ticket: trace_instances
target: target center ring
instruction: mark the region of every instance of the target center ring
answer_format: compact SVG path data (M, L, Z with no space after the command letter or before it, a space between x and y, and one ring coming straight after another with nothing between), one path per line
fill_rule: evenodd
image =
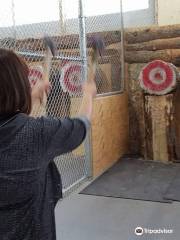
M159 67L156 68L151 70L149 74L149 77L150 81L158 85L159 84L161 84L166 81L166 76L167 78L165 70Z

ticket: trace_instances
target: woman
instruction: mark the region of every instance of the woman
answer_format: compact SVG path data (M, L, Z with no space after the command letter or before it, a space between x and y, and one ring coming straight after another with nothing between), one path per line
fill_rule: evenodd
M81 107L79 113L79 117L72 119L68 118L64 119L57 119L48 117L34 118L29 116L31 109L31 105L38 99L40 99L50 86L45 86L41 83L36 89L31 92L28 76L28 66L12 51L0 49L0 240L56 240L54 209L57 202L61 195L62 188L60 177L53 160L57 156L71 151L80 145L85 137L91 120L93 99L96 94L96 86L94 80L94 69L90 69L88 80L83 87L83 98Z

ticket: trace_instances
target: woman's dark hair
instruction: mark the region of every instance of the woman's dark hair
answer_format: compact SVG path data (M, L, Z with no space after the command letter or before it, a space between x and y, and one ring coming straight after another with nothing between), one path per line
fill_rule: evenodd
M0 49L0 115L12 114L18 111L28 114L31 112L31 89L30 84L28 78L28 68L27 64L12 51L3 49Z

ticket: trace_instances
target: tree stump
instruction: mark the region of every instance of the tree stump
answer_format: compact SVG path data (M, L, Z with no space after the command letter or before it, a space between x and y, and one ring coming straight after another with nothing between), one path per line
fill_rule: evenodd
M162 96L145 96L145 125L146 123L145 132L145 158L148 160L155 160L164 162L173 161L175 160L174 142L175 142L174 110L173 99L173 94L170 94Z

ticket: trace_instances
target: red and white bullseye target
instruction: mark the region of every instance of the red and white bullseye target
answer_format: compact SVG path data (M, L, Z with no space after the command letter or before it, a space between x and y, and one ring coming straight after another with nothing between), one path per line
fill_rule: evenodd
M148 93L158 95L162 95L166 94L170 92L175 88L176 84L176 71L175 66L169 63L164 62L160 60L156 60L152 62L151 62L145 66L142 70L140 74L139 81L140 79L140 86Z
M71 96L79 94L82 92L81 72L82 66L81 68L81 64L68 62L69 63L65 63L61 70L60 83L62 88L64 92L68 92Z
M30 83L32 89L36 84L37 82L38 81L43 79L43 70L42 66L30 66L29 70L29 74L28 76Z

